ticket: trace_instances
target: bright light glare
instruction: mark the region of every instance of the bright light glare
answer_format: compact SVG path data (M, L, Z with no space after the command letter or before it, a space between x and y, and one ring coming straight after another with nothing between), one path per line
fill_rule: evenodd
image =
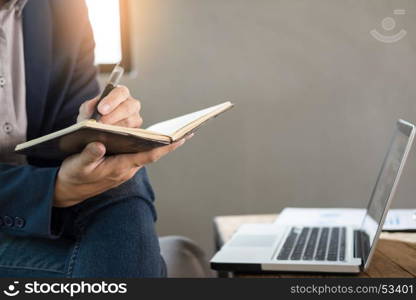
M88 0L86 1L88 8L90 21L93 28L95 43L96 41L95 58L95 64L114 64L120 62L122 57L120 23L120 13L119 0Z

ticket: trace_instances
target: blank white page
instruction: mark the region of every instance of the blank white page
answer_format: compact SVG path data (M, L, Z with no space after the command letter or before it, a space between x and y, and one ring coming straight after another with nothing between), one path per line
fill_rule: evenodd
M165 135L171 136L178 130L195 121L203 116L208 114L222 107L228 103L223 103L218 105L185 115L169 120L155 124L147 128L148 130Z

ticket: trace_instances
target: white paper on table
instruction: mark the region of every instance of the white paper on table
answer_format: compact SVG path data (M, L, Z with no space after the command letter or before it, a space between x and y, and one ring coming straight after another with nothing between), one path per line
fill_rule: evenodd
M388 213L383 229L384 230L398 231L401 230L416 230L416 209L391 209Z
M293 208L289 207L282 210L274 224L277 225L286 225L293 226L297 225L304 226L360 226L365 214L365 209L347 208ZM416 209L390 209L384 225L383 230L397 231L402 230L416 230L416 221L415 217Z

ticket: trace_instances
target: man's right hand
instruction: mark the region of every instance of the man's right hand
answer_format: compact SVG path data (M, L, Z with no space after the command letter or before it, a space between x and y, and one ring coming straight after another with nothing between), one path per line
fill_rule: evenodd
M55 207L69 207L77 204L87 199L102 193L119 185L132 178L140 168L147 164L157 161L163 156L174 150L184 144L185 140L181 140L173 144L161 147L145 152L134 154L126 154L104 157L106 150L103 144L96 142L88 144L82 153L71 156L64 160L58 173L55 187L54 204Z

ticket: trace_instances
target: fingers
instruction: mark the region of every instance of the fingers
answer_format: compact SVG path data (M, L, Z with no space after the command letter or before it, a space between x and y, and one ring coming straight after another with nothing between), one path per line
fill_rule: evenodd
M185 137L186 142L187 141L191 139L195 134L196 133L191 133Z
M151 150L146 152L142 152L135 154L124 154L107 157L106 159L101 162L97 162L95 166L91 165L93 168L97 165L97 169L102 169L103 174L106 174L106 178L117 184L124 182L130 179L135 175L137 171L145 165L158 161L162 157L171 152L175 150L186 142L187 139L184 139L169 145L157 148ZM193 137L191 134L189 138Z
M181 146L185 143L185 139L177 142L169 145L156 148L146 152L142 152L135 154L125 154L114 157L114 161L112 163L120 169L128 169L140 167L157 161L164 156L169 153L175 150Z
M97 97L93 99L85 102L80 106L79 110L79 114L77 120L77 122L82 122L80 121L88 120L92 115L94 111L96 106L99 99L98 97Z
M127 100L130 96L130 93L127 87L123 86L119 86L115 88L114 88L105 98L101 100L99 105L98 106L98 110L102 115L106 115L110 113L116 108L123 102Z
M118 123L112 124L114 125L124 127L134 128L138 128L142 126L143 121L139 114L135 116L132 116L130 117L117 122Z
M88 144L80 154L78 158L78 162L81 168L88 167L88 166L93 165L97 163L104 157L106 150L105 146L102 144L97 142L93 142L93 143Z
M180 147L184 144L186 140L184 139L169 145L157 148L154 149L147 152L137 153L139 154L133 154L131 158L135 166L141 166L158 161L158 160L164 156Z
M119 105L107 115L103 115L100 120L102 123L114 125L118 125L128 127L139 127L143 122L139 114L140 110L140 102L137 100L130 97Z
M77 122L80 122L89 119L92 115L98 103L98 110L101 115L100 122L107 124L133 128L141 127L143 121L139 114L141 107L140 101L137 100L131 97L128 89L124 86L118 86L111 91L105 98L100 101L98 97L91 100L87 101L80 106Z

